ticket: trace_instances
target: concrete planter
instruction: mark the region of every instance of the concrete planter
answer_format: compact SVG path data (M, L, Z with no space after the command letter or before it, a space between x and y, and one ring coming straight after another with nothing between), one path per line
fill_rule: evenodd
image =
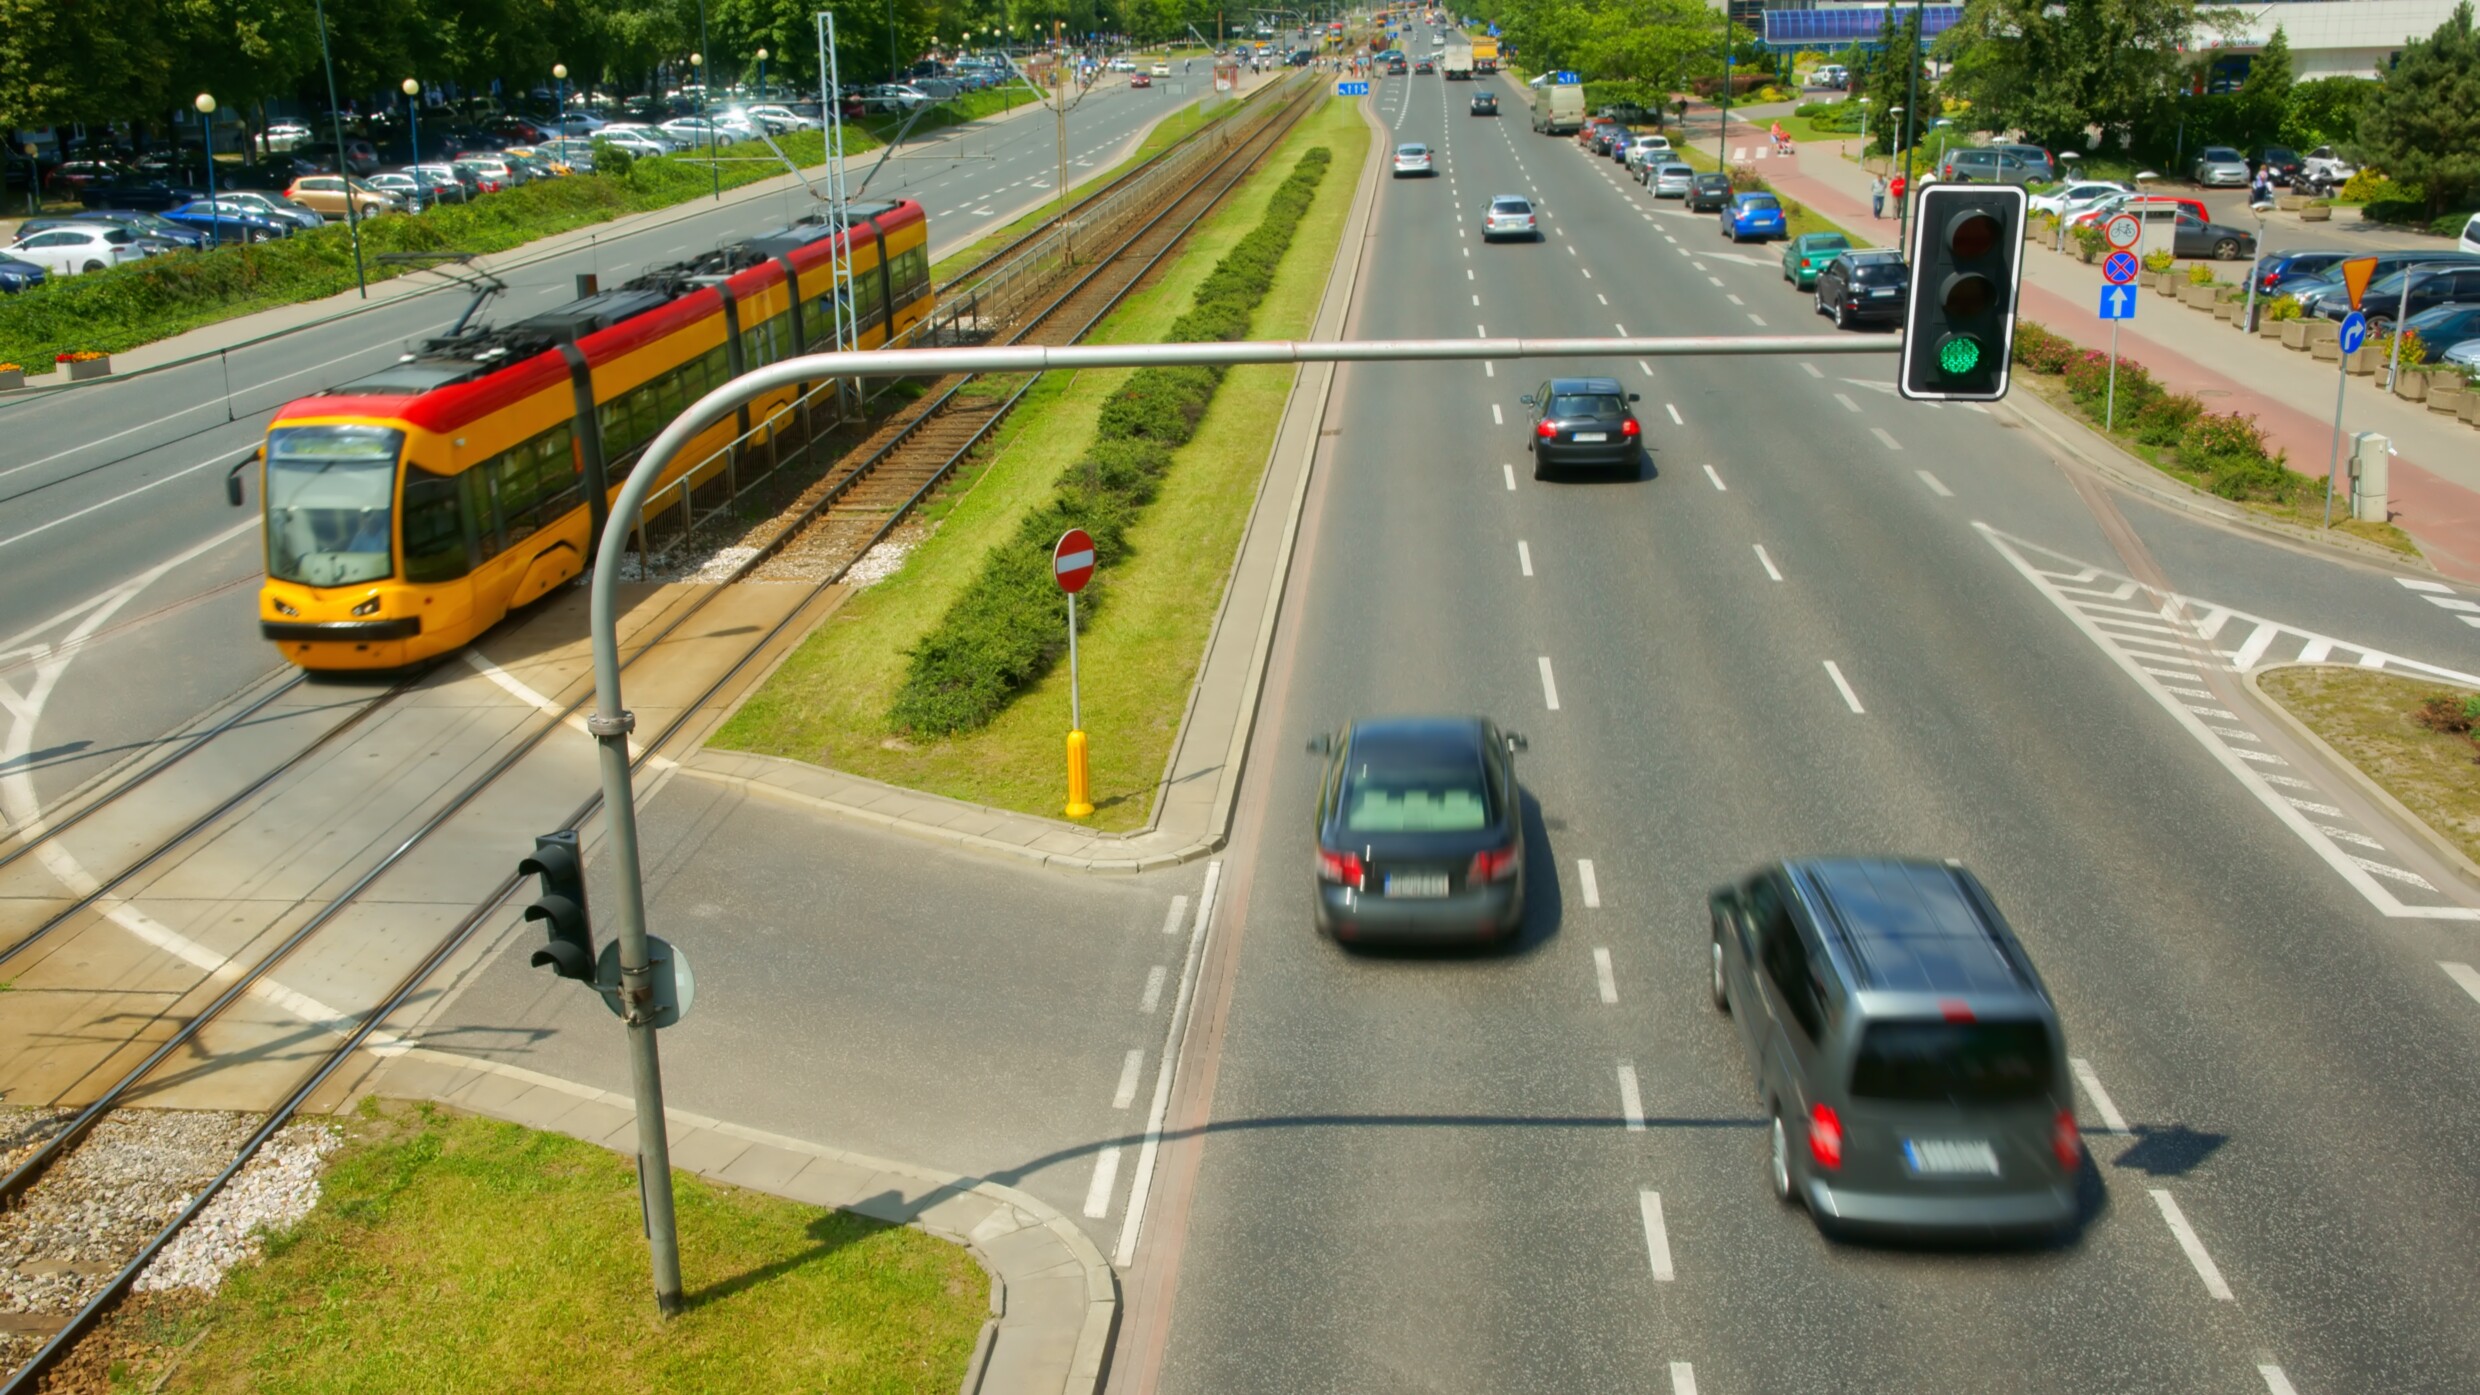
M2235 324L2246 307L2245 302L2222 298L2213 307L2217 319Z
M2426 399L2428 410L2450 416L2458 415L2464 400L2473 394L2461 386L2446 386L2448 380L2440 378L2431 383Z
M2340 360L2342 356L2338 342L2329 338L2320 338L2309 343L2307 347L2313 359L2319 362L2335 362Z
M2294 350L2305 351L2310 349L2315 339L2313 327L2317 322L2308 320L2291 320L2279 322L2279 336L2284 347Z
M112 370L109 355L98 359L64 364L70 381L85 381L108 376Z
M2400 399L2416 402L2425 401L2430 388L2430 374L2407 368L2393 374L2392 390Z
M2331 205L2309 205L2303 207L2298 211L2300 219L2304 222L2317 222L2330 221L2332 214Z
M2258 311L2258 322L2257 331L2261 337L2277 339L2281 338L2286 327L2297 321L2278 321L2267 318L2264 306L2260 305Z
M2385 355L2375 344L2367 344L2344 359L2344 371L2351 376L2373 376L2385 362ZM2335 347L2339 349L2338 340Z
M2277 194L2276 199L2276 207L2278 211L2289 212L2301 212L2308 202L2305 196L2294 194Z
M2183 273L2174 270L2168 270L2156 273L2148 273L2146 277L2147 283L2158 292L2167 295L2178 296L2188 284Z
M0 391L11 391L21 389L25 386L25 377L21 368L0 372Z
M2466 391L2456 412L2458 419L2471 424L2480 425L2480 392Z
M2200 285L2191 283L2182 287L2178 294L2180 301L2191 308L2210 311L2215 303L2215 287L2209 284Z

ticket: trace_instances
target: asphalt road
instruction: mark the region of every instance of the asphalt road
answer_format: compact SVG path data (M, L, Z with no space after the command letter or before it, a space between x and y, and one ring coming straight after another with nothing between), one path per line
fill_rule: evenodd
M263 437L265 421L279 405L384 364L420 337L444 331L465 308L467 296L452 286L207 361L72 393L46 394L0 406L0 565L12 582L0 596L0 680L21 697L40 682L36 671L100 604L120 603L113 621L79 643L75 661L49 687L52 716L0 759L31 763L46 801L74 788L138 745L157 739L278 666L257 635L255 590L261 567L255 490L245 511L228 508L219 476ZM1053 189L1057 159L1052 118L1041 115L958 129L900 149L871 175L861 195L915 197L930 211L934 256L965 246L1038 204ZM577 251L528 263L522 250L491 259L509 288L486 313L512 319L569 297L578 273L596 272L606 284L797 217L794 193L724 200L635 221ZM1098 88L1068 116L1070 180L1110 167L1149 123L1197 95L1210 81L1202 75L1139 92L1115 82Z
M1657 468L1636 480L1533 482L1515 401L1548 369L1363 365L1346 371L1335 463L1313 493L1252 763L1174 1133L1113 1380L1124 1391L2480 1390L2474 1266L2480 1007L2438 964L2473 960L2474 921L2386 914L2343 868L2382 863L2384 896L2454 914L2471 899L2274 735L2221 663L2187 671L2109 606L2120 576L2149 576L2225 615L2211 645L2276 661L2325 640L2474 669L2473 630L2387 576L2080 490L2034 435L1998 413L1900 402L1888 359L1577 362L1639 391ZM1734 1031L1704 998L1705 892L1775 856L1851 852L1959 857L1994 888L2061 1002L2070 1049L2114 1103L2082 1094L2092 1220L2077 1245L2025 1252L1927 1251L1829 1243L1767 1192L1760 1107ZM1398 137L1442 150L1444 176L1383 189L1354 337L1826 330L1762 248L1721 242L1713 222L1639 196L1567 140L1531 136L1510 84L1497 122L1465 115L1466 85L1418 77L1382 83L1377 103ZM1526 943L1507 956L1346 955L1310 933L1310 734L1364 713L1482 711L1527 734L1535 899ZM1546 243L1484 246L1473 220L1497 192L1534 193L1549 209Z

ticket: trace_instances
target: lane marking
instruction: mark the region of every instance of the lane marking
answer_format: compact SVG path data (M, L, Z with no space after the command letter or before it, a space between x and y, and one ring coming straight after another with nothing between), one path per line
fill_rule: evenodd
M2440 968L2476 1001L2480 1003L2480 971L2476 971L2471 965L2455 962L2439 961Z
M2257 1370L2267 1387L2269 1395L2297 1395L2296 1390L2279 1365L2268 1363L2259 1363Z
M1140 1013L1150 1015L1157 1010L1161 993L1167 978L1167 966L1157 965L1150 970L1140 1003Z
M1711 464L1706 464L1702 467L1715 489L1719 492L1727 492L1727 486Z
M201 470L220 465L230 467L239 457L239 452L227 452L218 456L175 471L162 477L0 540L1 549L114 505Z
M1592 279L1592 274L1589 268L1579 268L1585 279ZM1573 251L1572 246L1569 250Z
M1648 362L1640 359L1638 363L1639 368L1646 376L1650 377L1654 376L1654 371Z
M1923 469L1916 471L1916 476L1937 496L1943 498L1953 498L1953 492L1929 470Z
M1190 900L1186 894L1179 894L1174 896L1168 908L1162 930L1163 935L1177 934Z
M1506 489L1510 492L1517 490L1517 485L1511 464L1503 464L1502 469L1504 473Z
M1545 655L1538 658L1539 671L1548 710L1554 711L1561 710L1550 659Z
M1858 404L1846 394L1841 392L1836 392L1831 395L1844 407L1849 411L1856 413L1862 411Z
M2070 1058L2071 1071L2078 1084L2090 1098L2110 1133L2117 1136L2129 1136L2131 1132L2125 1119L2100 1081L2089 1061L2083 1058Z
M1213 910L1223 862L1217 858L1208 862L1173 1008L1166 1030L1165 1048L1161 1054L1146 1127L1115 1258L1116 1265L1123 1270L1133 1264L1171 1097L1181 1039L1193 1000L1201 957L1209 937Z
M2189 1224L2172 1195L2166 1189L2150 1188L2150 1193L2178 1244L2202 1280L2210 1296L2219 1301L2234 1301L2234 1296L2197 1234Z
M1493 362L1484 360L1485 377L1495 378L1495 368Z
M1534 573L1533 563L1530 556L1528 543L1524 540L1518 539L1519 562L1522 576L1532 577Z
M1765 327L1767 324L1763 317L1751 311L1748 315L1749 320L1754 324L1760 327Z
M1730 301L1733 305L1744 307L1744 301L1735 294L1726 293L1726 299ZM1720 284L1717 280L1716 284Z
M2443 594L2452 594L2452 587L2441 583L2398 576L2394 578L2401 586L2417 592Z
M1723 281L1718 277L1709 275L1709 280L1713 286L1720 287L1724 285ZM1699 270L1705 270L1700 265Z
M1754 545L1755 554L1771 580L1778 582L1784 580L1783 576L1772 561L1762 544Z
M1665 410L1676 425L1684 426L1684 420L1674 403L1665 402Z
M1499 404L1493 403L1491 407L1494 425L1504 426L1503 412Z
M1672 1282L1675 1277L1659 1192L1640 1188L1640 1210L1653 1278L1660 1282Z
M1114 1189L1122 1150L1119 1145L1107 1145L1097 1153L1095 1167L1083 1208L1083 1215L1090 1219L1100 1219L1107 1215L1112 1193Z
M1601 904L1595 867L1591 859L1579 859L1577 864L1582 897L1587 908L1598 908Z
M1820 379L1824 376L1814 363L1803 361L1800 365L1811 377Z
M1630 337L1624 324L1620 324L1614 323L1614 328L1619 336L1623 338Z
M1597 292L1597 298L1605 308L1609 303L1606 295Z
M1891 435L1881 427L1872 427L1871 432L1887 449L1900 451L1901 447Z
M1476 293L1471 296L1473 306L1477 308L1480 304L1480 298Z
M1618 1000L1613 963L1610 951L1605 947L1596 947L1592 952L1600 1000L1605 1004L1615 1004Z
M1122 1071L1113 1097L1113 1109L1126 1110L1132 1102L1137 1088L1144 1057L1143 1049L1130 1049L1125 1054Z
M1853 714L1864 714L1865 710L1853 687L1846 679L1835 661L1825 659L1823 666Z
M1669 1369L1673 1395L1699 1395L1691 1362L1669 1362Z
M1621 1110L1626 1132L1642 1133L1647 1129L1638 1077L1632 1062L1622 1060L1617 1063L1617 1076L1621 1100Z

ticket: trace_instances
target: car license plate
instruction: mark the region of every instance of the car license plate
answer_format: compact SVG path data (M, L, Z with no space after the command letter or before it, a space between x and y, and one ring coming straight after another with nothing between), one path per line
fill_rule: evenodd
M1999 1165L1992 1145L1983 1140L1925 1140L1905 1139L1902 1147L1907 1168L1915 1174L1931 1176L1999 1176Z
M1608 438L1607 433L1595 432L1578 432L1573 435L1573 441L1580 443L1599 443L1606 442Z
M1449 889L1448 874L1442 873L1390 874L1385 877L1383 885L1384 894L1389 897L1436 898L1447 896Z
M1894 288L1871 289L1870 294L1874 297L1893 297L1899 294L1899 290Z

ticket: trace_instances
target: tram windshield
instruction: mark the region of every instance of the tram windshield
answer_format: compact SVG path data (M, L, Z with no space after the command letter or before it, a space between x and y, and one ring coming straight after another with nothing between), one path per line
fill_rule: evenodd
M272 578L321 588L385 579L392 574L392 511L396 466L403 439L402 432L380 427L329 425L279 428L270 432L267 450L266 497L268 573Z

